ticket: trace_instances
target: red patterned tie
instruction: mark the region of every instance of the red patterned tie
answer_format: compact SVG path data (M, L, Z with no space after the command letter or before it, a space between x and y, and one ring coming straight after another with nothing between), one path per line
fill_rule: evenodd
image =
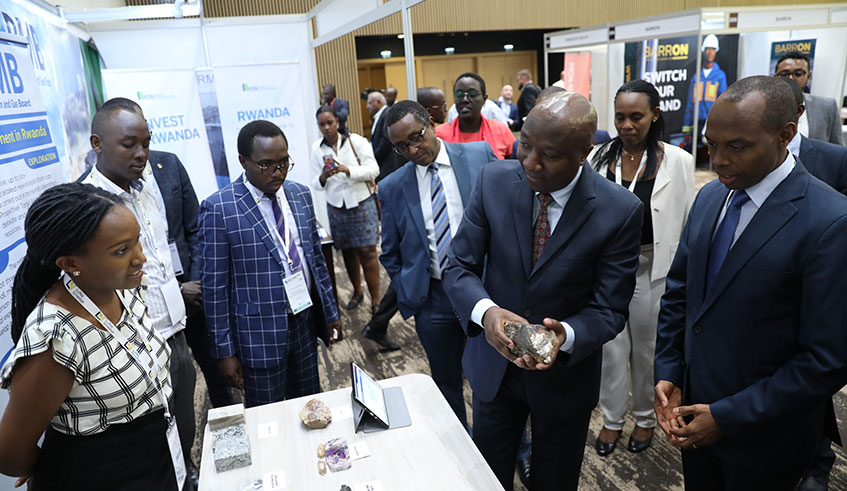
M548 193L539 193L537 197L540 203L539 212L535 223L533 237L533 265L536 264L544 249L550 236L550 230L548 218L548 207L553 201L552 196Z

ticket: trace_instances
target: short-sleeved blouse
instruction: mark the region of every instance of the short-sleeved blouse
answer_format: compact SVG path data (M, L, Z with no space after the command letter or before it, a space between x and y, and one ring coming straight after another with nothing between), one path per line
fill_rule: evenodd
M89 435L102 432L113 424L127 423L143 415L163 407L156 385L143 368L112 335L87 321L42 298L28 318L20 338L6 363L0 369L0 386L9 389L17 360L44 352L51 346L53 359L73 373L74 382L70 392L49 425L59 432L72 435ZM165 396L169 398L172 393L169 371L170 350L165 341L150 326L143 300L144 286L131 290L118 291L118 295L123 295L136 322L131 322L125 308L117 327L137 349L144 350L147 344L158 359Z

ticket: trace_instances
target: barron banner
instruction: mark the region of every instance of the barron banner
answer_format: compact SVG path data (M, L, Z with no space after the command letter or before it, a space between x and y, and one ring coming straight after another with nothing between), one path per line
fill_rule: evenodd
M123 97L136 101L141 107L151 132L150 149L175 153L186 168L198 199L201 201L219 189L215 177L204 120L193 69L179 70L102 70L102 76L106 98Z
M813 71L814 67L814 62L816 39L806 39L804 40L795 40L774 42L771 44L770 69L769 74L775 74L778 60L784 55L790 52L799 52L809 57L809 71ZM810 89L814 79L808 81L808 88Z
M305 119L300 98L300 81L299 64L295 62L215 67L213 71L223 139L226 150L226 159L232 180L241 175L242 168L238 158L237 137L242 127L253 120L268 120L280 127L285 134L289 147L289 153L296 165L289 173L289 178L308 186L312 175L309 158L310 144L304 126Z

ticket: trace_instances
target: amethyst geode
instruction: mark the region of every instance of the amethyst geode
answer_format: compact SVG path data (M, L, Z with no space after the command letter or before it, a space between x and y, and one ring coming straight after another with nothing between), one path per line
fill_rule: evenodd
M350 459L347 441L342 438L336 438L329 441L325 444L325 456L326 464L332 472L336 472L348 469L352 466Z
M505 335L513 341L515 346L511 351L514 355L519 356L528 355L533 358L536 362L548 364L552 363L554 354L558 348L558 340L554 332L541 325L512 322L508 322L504 326Z

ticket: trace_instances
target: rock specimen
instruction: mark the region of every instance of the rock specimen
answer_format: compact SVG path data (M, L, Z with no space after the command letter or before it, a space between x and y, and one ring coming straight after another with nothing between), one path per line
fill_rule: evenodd
M324 458L325 456L325 444L319 444L317 450L317 454L319 458Z
M336 472L348 469L352 466L349 456L348 445L346 440L342 438L335 438L325 444L325 454L326 464L332 472Z
M216 471L220 472L252 465L249 439L246 428L243 403L209 410L208 421L213 441L212 446Z
M299 413L299 415L304 424L310 428L315 429L325 428L332 420L330 408L323 402L317 399L311 399L304 406Z
M319 460L318 463L318 471L320 475L325 475L327 470L326 464L323 460Z
M528 355L533 358L536 362L548 364L553 362L553 355L558 348L558 340L555 333L542 325L532 324L526 324L514 322L509 322L504 325L505 335L514 341L515 347L510 351L515 355L519 356Z

